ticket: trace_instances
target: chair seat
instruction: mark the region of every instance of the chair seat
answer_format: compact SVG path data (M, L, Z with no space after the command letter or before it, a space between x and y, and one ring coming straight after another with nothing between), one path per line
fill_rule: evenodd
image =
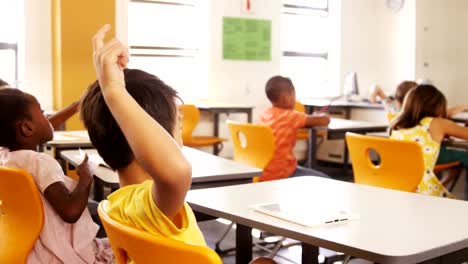
M210 146L219 144L227 140L223 138L220 138L212 136L194 136L189 140L187 140L183 142L185 146L194 147Z

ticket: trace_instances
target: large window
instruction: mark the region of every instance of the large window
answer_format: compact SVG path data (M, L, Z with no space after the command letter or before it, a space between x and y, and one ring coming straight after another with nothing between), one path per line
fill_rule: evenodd
M281 28L281 46L282 54L280 66L282 75L290 77L295 85L298 98L322 97L332 94L328 86L329 70L328 55L329 49L330 29L328 15L329 11L328 0L283 0L283 6Z
M21 35L23 31L22 24L23 15L22 10L23 6L22 1L18 1L0 0L0 10L2 10L2 14L0 17L0 38L0 78L6 81L13 86L17 86L18 74L18 43L21 39Z
M128 40L130 47L130 60L129 67L142 69L156 75L179 92L184 100L207 98L207 67L203 49L206 45L207 37L204 30L208 26L204 24L205 18L203 0L169 0L161 1L139 0L130 0L128 8Z

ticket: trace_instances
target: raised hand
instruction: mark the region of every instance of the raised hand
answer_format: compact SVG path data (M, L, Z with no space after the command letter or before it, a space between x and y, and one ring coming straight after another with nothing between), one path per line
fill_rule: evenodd
M107 24L97 31L92 40L94 53L93 54L94 64L98 80L103 93L106 93L110 91L125 89L125 84L123 70L128 62L129 55L128 52L128 48L124 45L116 38L113 39L104 44L104 39L107 33L110 29L110 25Z

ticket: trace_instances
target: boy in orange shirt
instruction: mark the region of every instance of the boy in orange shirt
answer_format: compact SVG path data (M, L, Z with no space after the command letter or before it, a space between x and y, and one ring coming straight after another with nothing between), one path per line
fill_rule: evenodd
M327 126L331 119L326 115L309 115L294 110L296 100L295 89L291 80L288 78L280 76L274 76L267 81L265 91L268 98L273 106L264 111L260 117L260 123L271 127L275 138L275 151L272 159L264 170L260 180L265 181L287 178L293 176L303 176L310 175L315 176L328 177L325 173L302 167L297 165L297 161L293 153L293 149L296 142L296 135L299 128L317 126Z

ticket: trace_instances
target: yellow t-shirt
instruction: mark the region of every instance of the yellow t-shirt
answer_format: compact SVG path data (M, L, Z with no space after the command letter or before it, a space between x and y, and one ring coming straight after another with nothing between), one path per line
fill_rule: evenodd
M109 204L109 208L108 213L110 217L119 222L153 234L158 236L162 236L195 245L206 246L205 240L198 226L192 210L188 204L184 202L184 206L180 211L178 215L173 219L180 224L177 226L163 214L153 201L152 194L152 179L139 184L129 185L121 188L108 196Z

